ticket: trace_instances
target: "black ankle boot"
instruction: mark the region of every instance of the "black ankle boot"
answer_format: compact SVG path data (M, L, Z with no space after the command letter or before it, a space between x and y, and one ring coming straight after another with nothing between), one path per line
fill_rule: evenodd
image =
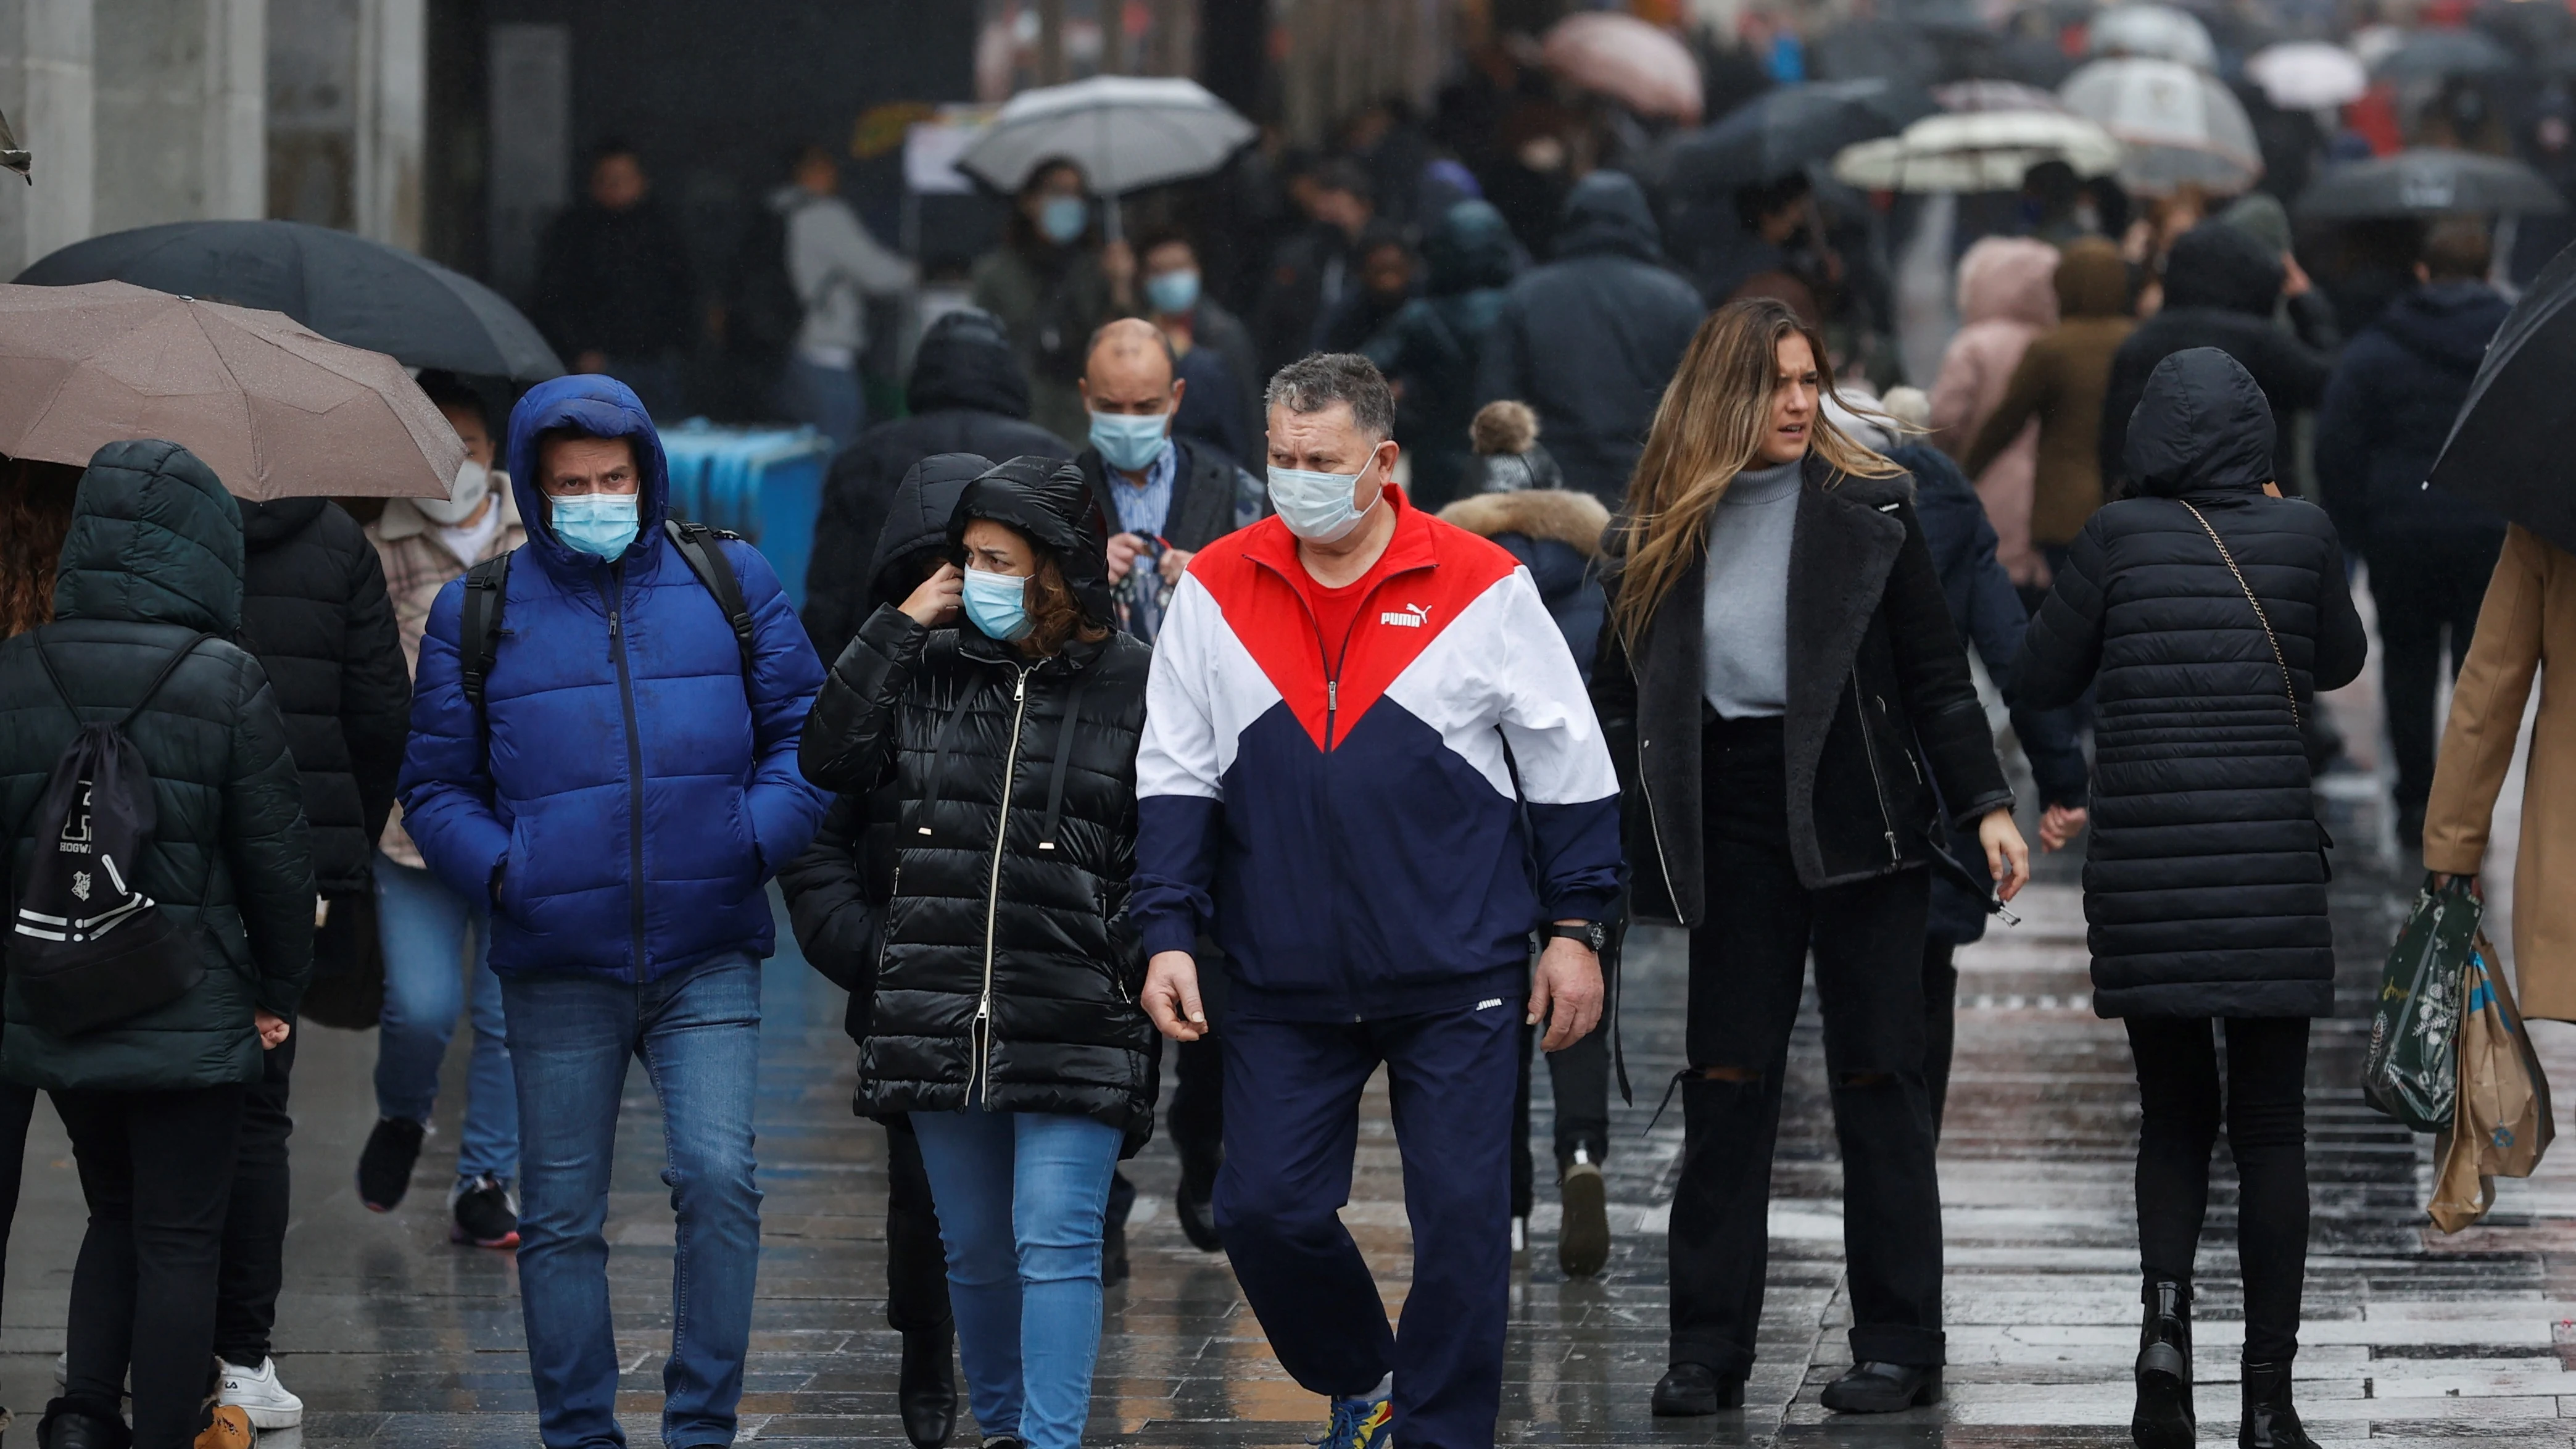
M2149 1280L2143 1288L2144 1312L2139 1351L2135 1366L2136 1398L2131 1433L2137 1449L2193 1449L2197 1424L2193 1408L2190 1327L2190 1290L2187 1285L2169 1280Z
M898 1388L898 1409L907 1439L919 1449L940 1449L953 1434L958 1398L954 1368L953 1323L944 1322L936 1328L903 1333Z
M2240 1449L2319 1449L2306 1434L2292 1404L2292 1365L2287 1361L2273 1364L2242 1364L2242 1414L2239 1438Z

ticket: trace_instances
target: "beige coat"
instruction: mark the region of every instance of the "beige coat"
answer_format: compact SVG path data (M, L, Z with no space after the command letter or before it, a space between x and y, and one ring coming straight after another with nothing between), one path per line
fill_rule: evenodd
M2464 876L2482 871L2495 803L2509 765L2535 674L2565 662L2576 668L2576 557L2518 526L2511 527L2484 599L2473 641L2458 678L2442 742L2422 837L2427 870ZM2576 687L2544 681L2528 763L2514 892L2512 968L2524 1016L2576 1022L2576 899L2567 888L2576 878Z
M442 587L465 574L467 567L433 535L433 525L406 500L390 499L378 519L366 525L365 532L378 549L407 670L416 676L419 651L429 613ZM507 476L496 471L492 476L497 507L501 510L501 525L476 561L495 557L517 547L526 540ZM402 811L397 801L380 838L380 849L398 864L420 868L426 863L401 825Z
M1946 351L1930 395L1930 422L1935 443L1955 456L1962 455L2003 400L2022 357L2035 338L2059 322L2053 279L2059 258L2055 248L2033 239L1988 237L1969 247L1958 266L1957 296L1962 325ZM2039 430L2036 421L2026 424L2008 446L1972 477L1998 538L1997 556L2016 584L2045 584L2045 567L2032 545L2031 522Z

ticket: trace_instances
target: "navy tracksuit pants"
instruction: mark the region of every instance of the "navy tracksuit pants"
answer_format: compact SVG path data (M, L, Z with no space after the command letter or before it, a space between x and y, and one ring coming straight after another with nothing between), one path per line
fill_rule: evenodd
M1225 1152L1214 1195L1214 1212L1232 1267L1281 1364L1305 1389L1334 1397L1365 1394L1392 1370L1395 1437L1408 1449L1491 1449L1499 1407L1509 1286L1510 1151L1523 999L1516 995L1482 1007L1347 1024L1250 1019L1238 1006L1225 1023ZM1416 1262L1399 1330L1390 1332L1377 1283L1337 1213L1350 1196L1361 1093L1380 1062L1386 1064Z

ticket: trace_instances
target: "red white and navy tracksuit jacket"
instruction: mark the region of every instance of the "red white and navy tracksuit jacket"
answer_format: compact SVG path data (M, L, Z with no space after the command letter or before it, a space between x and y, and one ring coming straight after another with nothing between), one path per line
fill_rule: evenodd
M1545 919L1606 919L1620 889L1619 797L1609 754L1579 673L1528 572L1500 547L1412 507L1390 486L1397 527L1345 639L1325 640L1300 588L1295 536L1272 517L1201 549L1175 593L1157 641L1138 765L1139 835L1131 911L1149 952L1190 949L1204 926L1231 959L1229 1010L1280 1020L1357 1021L1445 1010L1524 991L1528 932Z

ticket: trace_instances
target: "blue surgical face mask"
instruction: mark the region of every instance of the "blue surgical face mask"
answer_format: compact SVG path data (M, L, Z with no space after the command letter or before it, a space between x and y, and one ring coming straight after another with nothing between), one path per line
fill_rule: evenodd
M1089 224L1089 206L1084 198L1071 196L1055 196L1042 203L1038 222L1039 230L1051 241L1059 245L1071 244L1082 236Z
M1091 412L1089 439L1112 468L1131 473L1141 472L1153 465L1170 445L1168 433L1170 413L1137 415Z
M569 547L612 561L622 556L639 533L639 495L635 493L594 493L554 498L551 502L551 525L557 537Z
M1354 506L1355 492L1368 467L1351 476L1281 468L1274 465L1268 468L1268 492L1276 512L1289 531L1301 539L1330 544L1350 535L1369 513Z
M1199 297L1201 278L1197 269L1183 269L1150 276L1144 281L1144 290L1150 306L1160 315L1176 315L1190 311Z
M1027 577L989 572L969 567L964 570L962 601L964 612L977 629L995 640L1014 642L1026 635L1032 626L1025 609Z

